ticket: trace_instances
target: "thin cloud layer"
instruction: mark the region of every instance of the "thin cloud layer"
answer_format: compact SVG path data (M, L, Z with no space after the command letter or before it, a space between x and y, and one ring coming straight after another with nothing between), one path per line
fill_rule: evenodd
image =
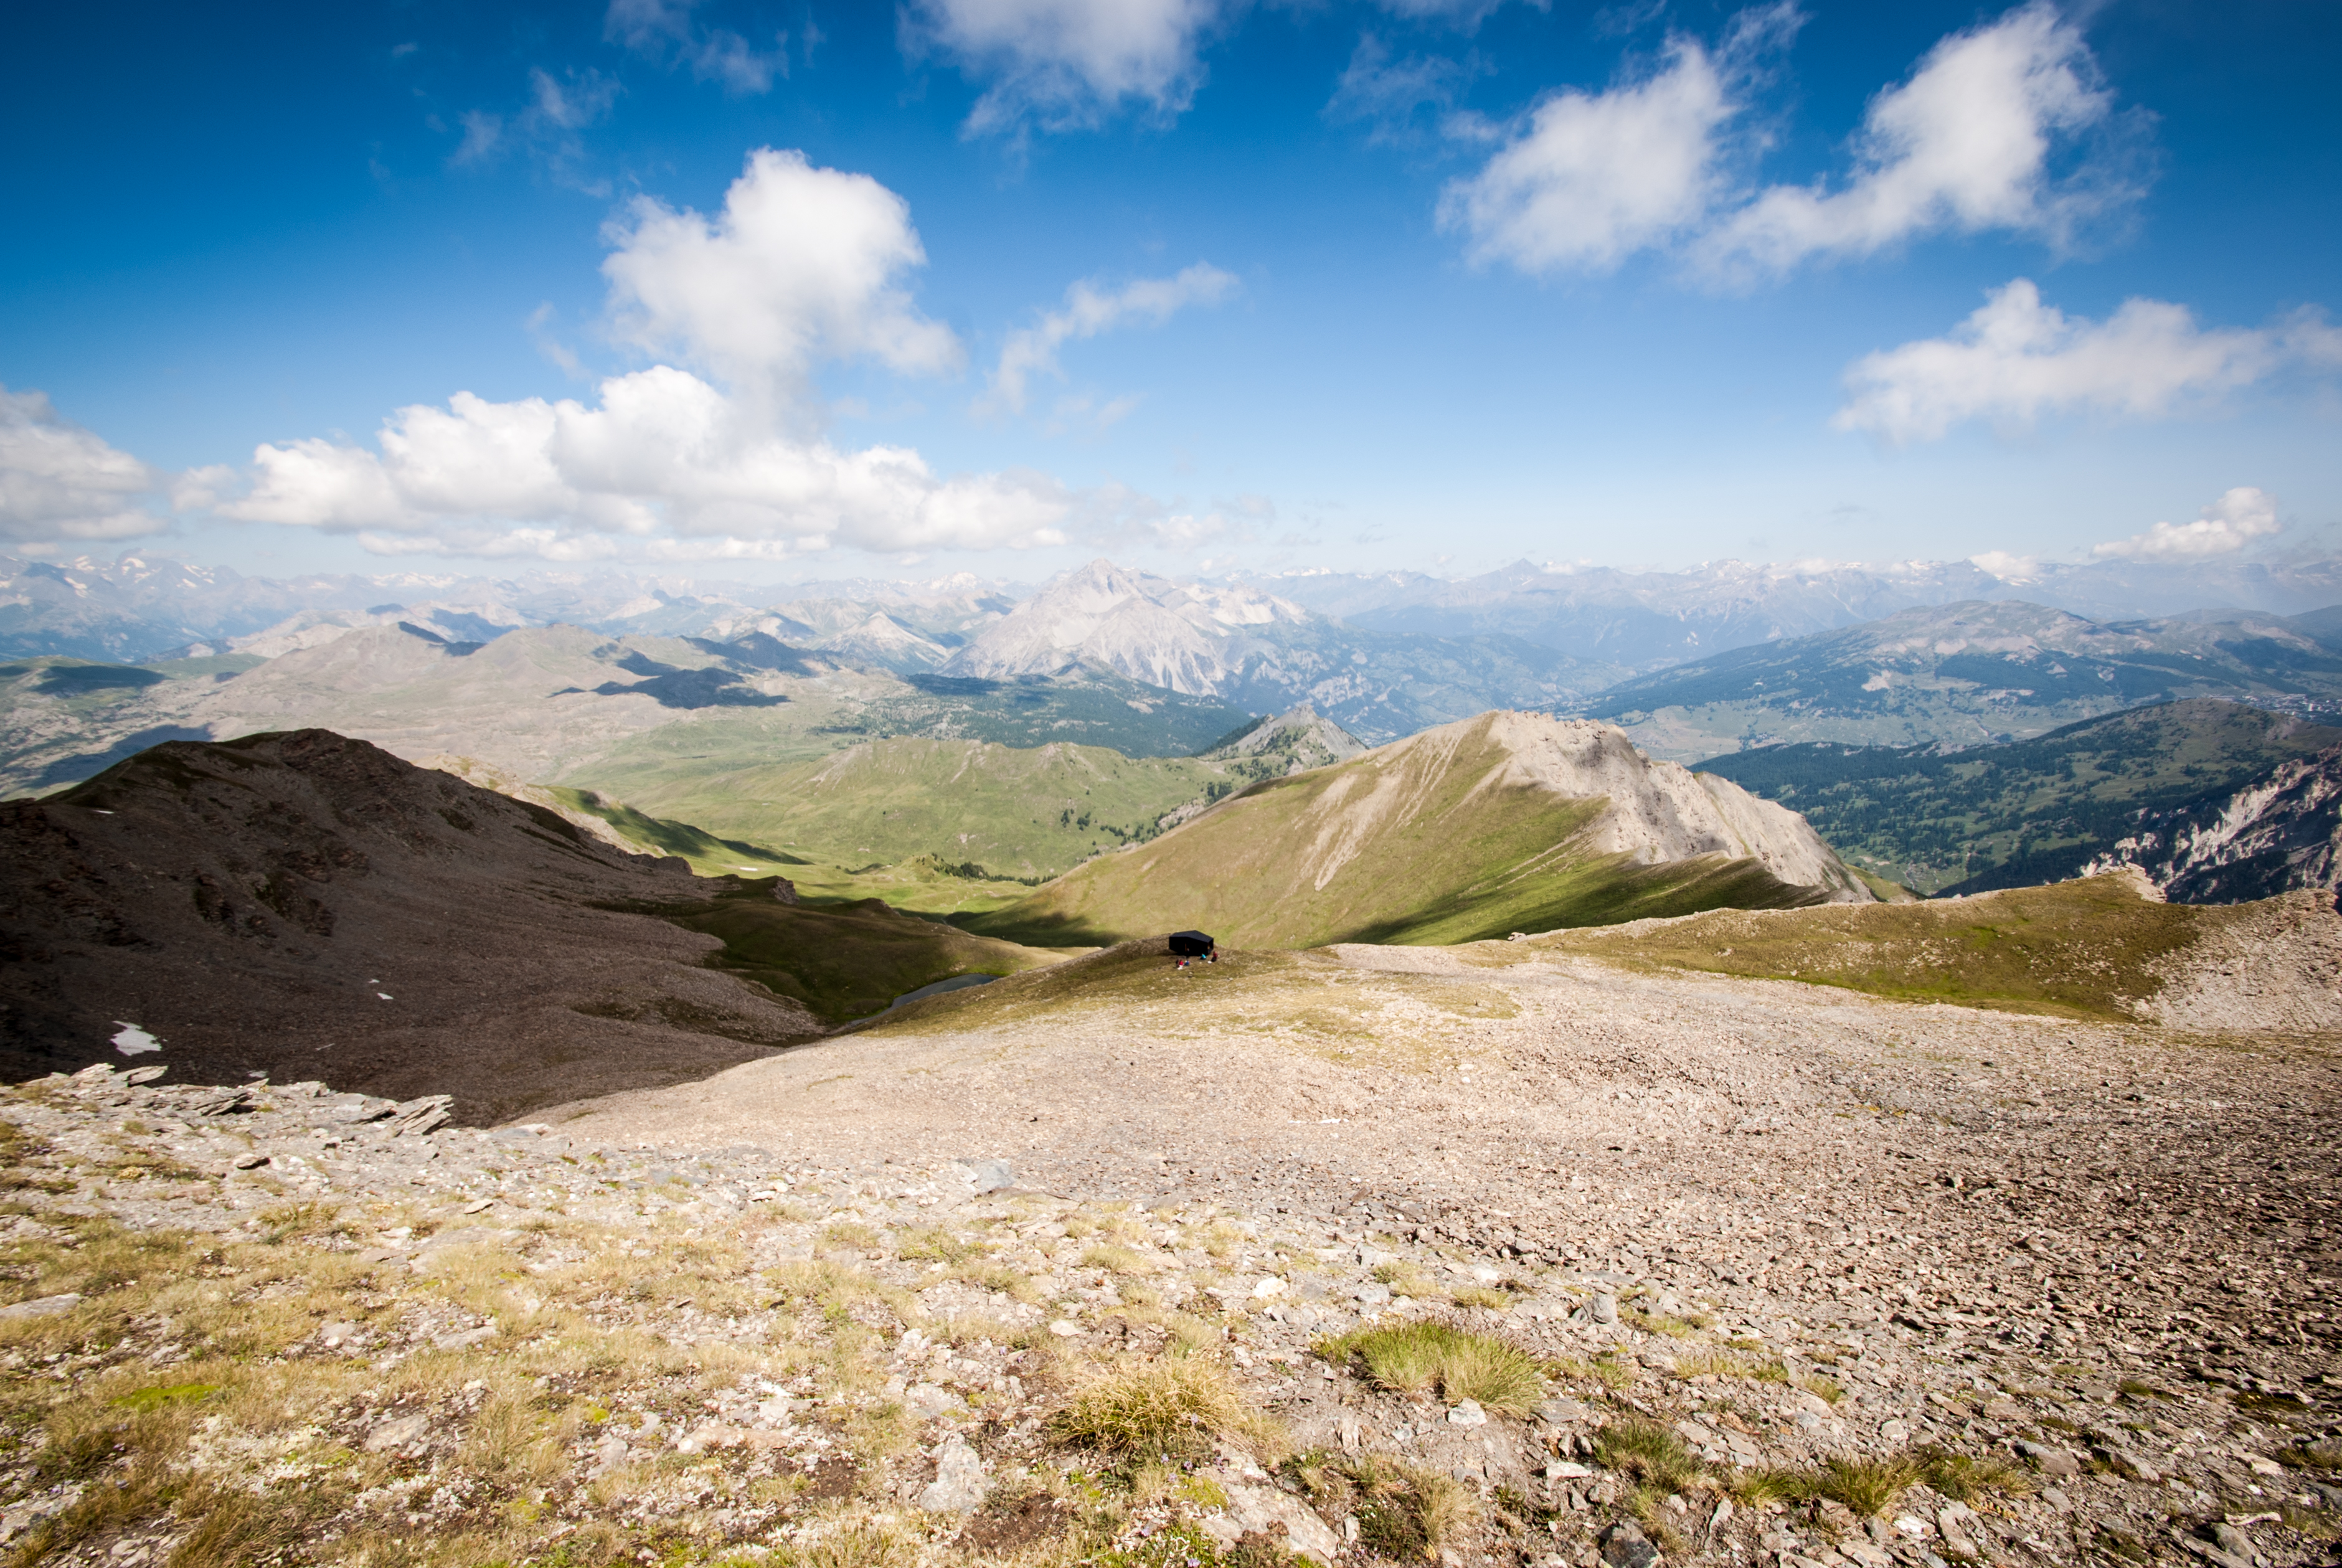
M0 385L0 539L25 544L126 539L160 532L166 524L139 504L157 487L158 474L142 462L57 414L45 395L38 391L14 393Z
M1171 277L1137 280L1118 290L1105 290L1086 279L1069 287L1063 309L1045 314L1035 325L1013 332L1006 338L986 404L1017 414L1026 410L1030 379L1036 375L1062 376L1056 353L1066 342L1088 338L1131 323L1158 326L1184 306L1218 305L1240 286L1233 275L1199 262Z
M2021 277L2002 287L1951 333L1866 355L1845 373L1849 399L1832 420L1838 430L1868 432L1897 444L1940 438L1957 425L1981 418L2007 429L2025 429L2045 415L2082 412L2140 418L2164 417L2184 404L2207 403L2289 366L2328 367L2342 365L2342 333L2307 311L2273 327L2204 329L2183 305L2142 298L2128 299L2103 323L2070 316L2042 302L2037 285Z
M969 135L1017 130L1033 124L1052 132L1090 126L1133 101L1166 115L1184 111L1203 75L1197 54L1200 38L1220 18L1220 0L912 0L903 13L904 42L915 53L932 47L952 56L966 73L992 81L965 123Z
M2200 513L2198 520L2181 525L2159 521L2145 533L2095 546L2092 553L2096 558L2148 561L2181 561L2211 557L2239 552L2254 540L2281 533L2275 497L2254 486L2233 487Z
M776 35L774 49L761 52L741 35L727 29L701 27L692 15L698 0L611 0L605 19L605 37L655 63L688 68L699 81L718 83L726 91L738 95L769 92L775 79L788 75L785 35Z

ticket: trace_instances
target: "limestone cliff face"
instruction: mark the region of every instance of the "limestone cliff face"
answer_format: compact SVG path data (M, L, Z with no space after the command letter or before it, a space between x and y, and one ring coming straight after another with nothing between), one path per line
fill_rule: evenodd
M1528 785L1570 798L1606 797L1607 806L1580 837L1588 852L1626 854L1638 864L1657 864L1714 854L1755 859L1782 882L1828 890L1831 902L1872 903L1872 894L1799 814L1756 797L1729 781L1646 756L1618 727L1592 721L1552 719L1540 714L1500 711L1400 742L1369 756L1394 754L1418 744L1452 745L1477 730L1510 758L1484 780L1484 786Z
M2175 904L2224 904L2246 902L2305 889L2334 889L2342 880L2342 748L2331 748L2314 756L2280 762L2237 791L2147 816L2137 833L2085 868L2085 874L2122 867L2137 867Z

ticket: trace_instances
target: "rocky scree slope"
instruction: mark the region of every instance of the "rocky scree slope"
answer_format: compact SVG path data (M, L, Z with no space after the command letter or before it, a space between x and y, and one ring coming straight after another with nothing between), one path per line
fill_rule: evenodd
M1502 711L1423 733L1336 765L1259 784L1156 841L1091 862L1004 910L967 921L971 928L1025 941L1120 938L1197 924L1236 945L1306 947L1330 941L1447 942L1727 905L1770 907L1820 902L1869 903L1872 894L1799 817L1726 781L1646 758L1614 726Z
M392 1094L451 1093L474 1114L494 1118L584 1093L696 1077L822 1030L804 1007L702 965L717 941L616 906L698 909L738 884L694 879L685 864L617 852L555 814L325 731L156 746L50 801L0 803L1 1068L19 1075L155 1050L180 1074L222 1076L329 1071L351 1087Z
M2320 1479L2322 1388L2272 1382L2222 1355L2193 1380L2037 1363L2026 1341L1958 1312L1947 1339L1934 1311L1852 1316L1699 1275L1711 1237L1559 1266L1480 1241L1470 1221L1376 1193L1326 1219L1167 1194L1140 1205L1036 1189L1001 1161L841 1163L815 1151L606 1147L539 1124L480 1131L444 1125L435 1101L403 1105L311 1083L229 1090L168 1086L99 1066L4 1092L0 1158L22 1206L0 1241L15 1302L0 1309L0 1373L27 1421L0 1434L0 1539L28 1563L196 1565L275 1542L308 1563L374 1562L427 1542L425 1561L966 1563L1100 1560L1147 1568L1216 1568L1282 1561L1646 1568L1653 1560L1910 1568L1975 1559L2046 1566L2089 1553L2282 1568L2320 1560L2320 1523L2342 1493ZM1467 1355L1418 1379L1376 1353L1426 1326ZM2033 1209L2035 1182L1969 1201ZM1113 1418L1137 1403L1168 1418L1136 1429Z

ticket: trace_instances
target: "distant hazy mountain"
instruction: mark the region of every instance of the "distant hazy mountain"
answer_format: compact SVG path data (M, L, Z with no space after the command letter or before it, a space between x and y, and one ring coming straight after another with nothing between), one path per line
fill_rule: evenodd
M848 582L787 587L640 574L540 571L509 578L442 574L315 574L285 579L246 577L228 568L195 568L166 558L126 554L115 560L46 564L0 556L0 657L61 656L120 663L243 651L235 644L251 639L300 639L263 649L264 656L330 640L334 631L410 620L455 640L485 641L518 627L569 624L613 634L730 636L750 629L758 613L776 604L856 601L856 624L882 608L924 636L1005 614L1025 588L965 573L922 583Z
M1840 631L1748 647L1616 684L1586 706L1589 715L1621 723L1652 753L1688 761L1752 745L1817 740L1865 744L1967 746L2025 737L2125 707L2197 695L2264 702L2342 694L2342 654L2302 625L2277 616L2247 614L2103 624L2035 604L1972 602L1908 611Z
M2167 811L2209 798L2223 800L2276 765L2342 744L2342 732L2225 700L2197 699L2125 710L2021 742L1948 752L1934 747L1857 747L1826 742L1767 746L1713 758L1698 765L1801 814L1849 863L1925 893L1968 893L2054 882L2077 874Z
M1302 947L1340 941L1440 944L1726 906L1778 908L1826 901L1870 903L1871 894L1801 818L1724 780L1648 760L1613 726L1495 712L1423 733L1336 765L1260 783L1156 840L1090 861L1016 904L962 922L970 929L1036 944L1093 942L1196 925L1232 946Z
M1621 673L1504 636L1437 637L1367 633L1249 587L1190 584L1126 570L1102 560L1055 578L998 621L982 630L945 666L947 672L996 676L1046 674L1092 665L1177 692L1214 694L1254 711L1276 711L1303 701L1359 736L1379 741L1498 707L1550 707L1597 691Z
M1258 590L1366 630L1455 637L1502 634L1580 658L1647 670L1753 644L1842 628L1916 606L1976 600L2023 600L2102 620L2151 617L2215 607L2288 615L2342 603L2342 561L2296 564L2114 562L2004 567L1998 574L1967 561L1866 564L1756 565L1727 560L1681 572L1626 572L1606 568L1546 568L1523 561L1479 576L1453 580L1404 573L1366 574L1310 573L1247 579Z
M410 759L447 752L534 782L575 782L603 788L640 770L678 777L739 765L817 757L859 740L903 734L1033 746L1061 740L1112 747L1133 755L1188 755L1246 719L1245 711L1211 696L1186 697L1095 670L1057 680L1004 681L907 674L802 649L752 630L728 640L612 636L577 626L526 627L484 644L454 642L410 623L365 626L247 668L248 655L141 667L38 659L0 664L0 794L45 789L74 782L158 741L225 739L258 731L319 727L363 737Z

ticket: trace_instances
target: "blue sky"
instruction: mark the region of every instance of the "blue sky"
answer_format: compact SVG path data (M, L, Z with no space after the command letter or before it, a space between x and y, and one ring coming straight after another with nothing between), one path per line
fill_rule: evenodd
M1700 561L2329 553L2341 515L2341 141L2329 104L2342 11L2293 3L2047 7L1494 4L1485 0L1244 5L1218 0L914 0L901 7L638 0L560 8L425 4L27 13L0 68L8 159L0 255L0 548L49 554L150 547L256 571L599 562L780 580L916 564L1033 577L1096 553L1176 571L1389 566L1460 573L1517 558L1673 566Z

